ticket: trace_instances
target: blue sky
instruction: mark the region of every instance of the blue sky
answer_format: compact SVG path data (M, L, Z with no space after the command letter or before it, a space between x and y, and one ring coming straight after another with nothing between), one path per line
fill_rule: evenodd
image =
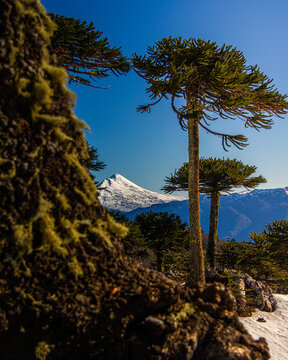
M41 0L48 12L59 14L93 22L96 28L108 37L111 45L121 48L124 55L130 57L134 52L144 55L148 46L167 36L188 38L193 37L214 41L219 45L230 44L243 52L249 65L258 64L263 72L273 79L276 87L282 94L288 93L288 24L287 20L288 6L287 0L216 0L198 1L194 0L147 0L143 2L128 0L119 1L71 0ZM156 105L150 114L136 113L137 106L148 101L145 82L131 71L128 75L119 77L110 76L98 84L109 87L109 90L101 90L81 85L71 87L77 94L76 114L89 125L90 129L86 134L88 141L97 148L101 158L107 165L106 169L96 174L98 182L115 173L119 173L142 187L159 192L164 183L164 178L187 161L187 133L182 130L168 102ZM232 149L227 153L222 148L220 139L204 132L200 132L200 155L206 157L235 158L247 164L257 166L259 175L266 177L267 183L260 188L271 188L288 186L287 146L288 122L288 115L283 119L276 118L272 129L259 132L245 128L240 120L218 120L213 123L213 129L247 136L250 145L243 150Z

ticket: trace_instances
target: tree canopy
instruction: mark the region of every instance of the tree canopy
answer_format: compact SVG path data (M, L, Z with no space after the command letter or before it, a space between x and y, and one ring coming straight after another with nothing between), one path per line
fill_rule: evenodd
M183 237L187 234L187 224L183 223L179 216L165 212L156 213L151 211L150 212L137 215L135 219L135 224L138 225L141 231L142 235L145 239L149 247L154 250L157 258L157 270L162 272L162 265L163 257L165 250L170 248L178 242L183 241Z
M218 232L219 204L220 197L225 193L228 193L235 188L244 187L248 189L254 188L260 184L266 182L265 178L261 176L252 176L256 170L256 166L244 165L240 160L232 159L201 158L199 162L199 189L200 193L204 193L210 195L211 199L210 214L210 220L208 240L207 251L207 259L209 264L213 267L215 266ZM165 179L166 184L162 189L165 193L170 193L174 191L188 190L188 163L184 163L182 167Z
M244 187L248 189L254 188L260 184L266 182L266 179L262 176L251 176L256 172L257 166L245 165L240 161L236 159L205 158L201 157L199 163L199 189L200 193L210 194L214 192L218 192L220 196L224 193L228 193L237 188ZM188 168L189 164L186 162L178 169L165 178L166 185L161 189L166 193L171 193L175 191L188 191Z
M169 99L173 110L176 114L181 127L188 130L188 144L189 164L188 177L189 215L191 250L191 264L190 279L194 282L198 281L205 282L204 262L201 237L199 193L199 126L209 132L222 138L222 144L225 150L233 144L240 149L247 145L247 138L241 134L235 135L211 130L209 126L216 118L231 119L238 118L244 122L245 127L251 127L257 130L263 128L270 129L273 123L273 116L280 116L287 113L288 105L285 95L281 95L275 88L268 76L261 72L258 66L247 66L245 58L241 52L231 46L224 45L220 48L216 43L199 39L187 39L167 37L147 48L147 54L143 56L133 54L132 63L135 72L147 81L148 86L146 91L151 99L151 103L139 106L138 110L142 112L151 111L151 106L157 104L163 99ZM176 102L178 98L184 99L186 104L178 106Z
M100 87L93 84L94 82L111 74L118 75L125 74L131 69L127 58L122 55L120 48L112 47L109 42L107 37L102 37L103 33L95 28L92 22L88 23L74 18L57 15L50 13L49 16L57 25L57 30L53 32L52 45L57 57L59 66L63 67L68 71L70 83L78 83L95 87Z
M102 161L99 158L98 150L91 145L86 141L87 148L88 152L87 166L90 172L90 174L96 186L98 183L95 179L95 175L91 172L96 172L102 170L106 167L106 164Z
M190 98L193 105L194 116L198 114L197 123L208 132L221 137L223 146L225 150L232 144L241 149L247 145L247 138L242 135L233 135L214 131L209 128L210 123L218 118L229 119L239 119L243 121L245 126L260 130L261 128L270 129L273 124L273 116L280 116L287 113L288 104L286 100L287 96L279 93L275 88L268 76L263 73L257 65L247 65L243 53L230 45L219 46L214 42L193 38L187 39L167 37L147 48L147 55L141 56L134 54L132 61L133 67L137 74L146 80L149 85L147 92L152 102L148 104L139 106L138 110L142 112L151 111L151 107L162 100L170 98L171 104L183 129L188 129L187 121L192 115L188 104L177 107L176 99L182 97L186 99Z

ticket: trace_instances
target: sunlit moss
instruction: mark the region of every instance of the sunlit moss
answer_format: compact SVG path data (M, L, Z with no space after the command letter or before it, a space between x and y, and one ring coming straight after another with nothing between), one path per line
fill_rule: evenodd
M68 76L66 71L64 68L56 67L58 66L53 66L49 64L45 64L43 67L51 77L52 79L61 84L63 84L64 87L67 82L67 80Z
M43 107L49 110L52 102L53 90L50 85L49 81L44 79L45 78L41 78L34 84L35 94L35 103L34 107L35 111L41 110Z
M63 256L67 256L68 255L68 251L65 246L62 239L60 237L57 233L55 227L55 221L53 217L47 214L45 214L41 219L41 228L40 228L43 240L43 242L39 250L46 251L50 249L50 248L58 254Z
M46 360L49 354L54 347L54 345L47 344L45 341L40 341L35 348L35 358L38 360Z
M48 114L39 114L39 113L36 115L38 120L40 119L45 121L46 122L53 124L58 125L62 124L68 121L69 120L65 117L61 116L55 116Z
M54 187L54 189L56 193L56 200L58 200L64 210L68 210L71 209L71 206L66 196L61 192L60 191L59 189L55 189Z
M16 60L16 57L19 52L19 48L16 46L14 44L13 40L10 39L9 42L10 46L9 59L10 65L13 66Z
M191 303L184 303L180 310L176 313L174 315L175 320L180 322L185 320L189 318L196 310L195 309L195 305L194 305Z
M92 262L88 262L87 265L91 272L94 272L92 273L96 272L96 267Z
M22 252L29 254L32 252L33 248L32 244L33 240L32 225L32 223L28 223L30 224L24 225L18 224L13 227L13 233L16 245L25 250Z
M7 172L1 171L0 174L0 180L5 180L14 178L16 174L16 167L14 162L10 164L12 165L11 167ZM4 164L7 162L4 160L0 159L0 165Z
M84 192L78 188L74 187L74 191L82 197L84 201L87 205L90 205L97 201L96 198L97 190L93 181L87 168L85 168L80 164L78 155L75 149L71 153L67 153L63 156L69 163L75 167L76 167L77 171L82 179L83 180Z
M18 14L20 15L24 13L24 9L25 10L23 5L21 1L15 0L15 8Z
M127 227L122 224L118 223L108 214L107 217L107 221L109 230L120 238L124 238L127 236L128 232L129 231Z
M60 222L61 225L68 235L68 243L71 242L75 243L75 244L79 242L80 240L84 235L78 231L76 226L67 219L66 218L62 218Z
M28 156L32 158L36 158L39 154L39 152L41 149L41 147L39 146L37 147L31 152L27 154Z
M83 270L81 266L78 261L76 256L73 256L68 263L68 266L70 270L74 275L76 279L80 276L83 276Z
M23 96L25 97L29 97L31 92L27 91L27 87L30 83L30 79L26 78L23 77L18 80L17 86L17 90L18 94Z
M53 130L56 136L61 142L68 141L73 141L73 138L69 136L62 131L60 127L55 127L57 128L53 128L55 129Z
M98 219L95 226L89 228L89 232L96 235L106 243L109 247L113 247L113 245L110 238L111 236L108 230L108 223L105 221L101 219Z

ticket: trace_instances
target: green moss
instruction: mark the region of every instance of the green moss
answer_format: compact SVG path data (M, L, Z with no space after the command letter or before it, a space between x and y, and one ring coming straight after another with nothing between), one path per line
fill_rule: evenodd
M9 58L9 62L12 67L14 65L16 60L16 56L17 56L19 52L19 48L16 46L14 44L13 40L10 39L9 42L10 47Z
M27 184L29 187L31 185L33 181L38 175L40 171L41 170L37 168L34 173L29 180Z
M67 82L67 78L68 78L66 70L63 68L58 67L50 65L51 64L45 64L43 67L51 77L54 80L58 83L65 85Z
M27 87L30 83L30 79L26 78L20 78L18 81L17 86L17 90L18 94L24 96L24 97L28 97L30 96L30 92L25 90L27 89Z
M84 235L78 231L74 223L73 225L68 219L64 218L62 218L60 224L61 222L61 225L68 235L68 243L72 241L75 244L79 242L80 240Z
M180 310L175 314L174 315L175 320L180 322L184 321L190 317L194 312L195 314L195 306L191 303L184 303Z
M45 120L44 121L52 124L59 125L67 122L69 120L65 117L61 116L55 116L48 114L39 114L39 113L35 116L37 116L37 119Z
M81 197L83 200L85 204L89 206L93 204L93 197L91 200L91 197L88 197L85 192L84 192L76 187L73 188L75 192L76 193L81 196Z
M15 241L15 245L16 244L19 249L20 247L20 253L24 254L25 253L29 254L32 252L33 248L32 244L33 242L32 223L29 223L25 225L17 224L19 225L14 225L14 227L12 228ZM21 249L22 249L24 250L22 252Z
M92 227L89 228L89 232L97 236L105 242L109 247L113 247L113 245L110 238L111 237L110 233L108 229L108 223L101 219L98 219L96 223L96 226Z
M88 262L87 265L91 272L94 272L92 273L96 272L96 267L92 262Z
M72 138L63 132L60 127L56 127L54 130L54 132L57 138L62 142L69 141L73 141L73 138Z
M70 153L65 154L64 157L68 163L74 166L79 174L83 182L84 191L81 190L75 187L74 186L74 191L82 197L84 201L88 206L93 204L97 202L97 197L96 199L97 191L97 190L93 181L87 168L85 168L80 164L78 156L75 149L72 149L74 150ZM87 153L83 153L83 158L86 154L87 157Z
M47 251L51 249L57 253L58 254L64 256L64 257L68 255L68 251L65 246L65 245L62 240L57 233L55 227L55 221L53 217L47 214L46 214L42 217L41 221L42 219L40 230L42 234L43 242L39 249L41 251Z
M109 230L120 238L124 238L127 236L129 229L125 226L123 224L117 223L108 213L107 217L107 221Z
M33 216L31 220L32 222L37 220L43 217L48 213L50 213L54 206L53 205L53 204L42 196L40 196L39 199L39 203L37 213Z
M46 341L40 341L35 348L35 358L38 360L46 360L48 355L54 347L54 345L50 345L45 342Z
M0 173L0 181L3 180L11 179L15 177L16 175L16 167L14 161L12 164L12 167L7 171L6 172L2 171ZM0 165L7 163L5 160L0 159Z
M66 196L62 193L61 193L59 189L56 189L56 199L61 205L64 210L70 210L71 208L71 206Z
M27 154L30 158L36 158L38 156L39 152L41 149L41 147L39 146L37 147L31 152Z
M68 266L70 270L74 275L76 279L80 276L83 276L83 270L78 261L76 256L73 256L69 262L68 261Z
M19 15L23 14L25 10L23 5L20 1L16 0L15 1L15 8L17 12Z
M39 111L43 108L44 108L49 111L52 102L53 90L50 86L50 82L49 81L44 79L45 78L39 78L39 79L34 85L35 95L34 93L35 99L34 111L38 112Z

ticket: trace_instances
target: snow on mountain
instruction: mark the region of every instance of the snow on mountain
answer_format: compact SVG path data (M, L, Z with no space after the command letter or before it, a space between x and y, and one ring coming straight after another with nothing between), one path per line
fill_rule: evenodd
M286 219L288 220L288 187L283 188L255 190L236 193L221 197L220 201L218 234L220 238L226 239L233 238L239 241L249 240L249 232L262 232L267 224L272 221ZM102 205L109 209L118 210L126 213L129 219L134 219L137 214L148 211L173 213L179 216L184 222L189 223L188 201L187 198L160 194L140 187L119 174L116 174L106 179L99 185L104 189L99 192L99 199ZM201 226L204 231L208 233L209 229L210 207L210 198L206 195L200 195L201 222Z
M249 232L262 232L268 223L277 220L288 219L288 187L286 188L255 190L244 193L234 193L220 198L219 221L218 233L219 237L224 239L249 240ZM154 204L147 208L139 208L127 213L128 218L132 220L137 214L148 211L173 213L179 216L184 222L189 223L188 199L183 201L172 202L161 204ZM210 209L210 198L206 195L200 195L201 225L202 230L208 233L209 229Z
M167 203L173 201L181 201L187 199L184 197L179 197L162 194L145 189L135 184L119 174L115 174L105 180L98 186L103 189L99 191L99 200L102 205L107 208L113 210L117 210L126 212L131 211L137 208L142 207L146 208L154 204L160 204Z

